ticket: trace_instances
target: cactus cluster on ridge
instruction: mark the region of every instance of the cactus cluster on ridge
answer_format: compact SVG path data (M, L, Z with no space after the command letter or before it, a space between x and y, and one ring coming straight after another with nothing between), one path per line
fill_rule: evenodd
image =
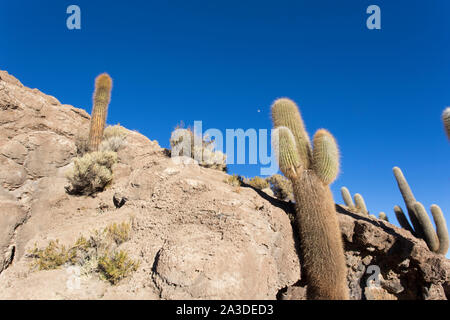
M363 213L367 215L369 214L369 210L368 212L363 196L359 194L355 194L353 198L355 202L353 202L351 195L349 191L346 187L342 187L341 190L341 194L346 206L361 213Z
M278 159L280 169L292 182L295 200L297 225L299 231L302 261L308 283L307 290L307 299L348 299L349 295L346 278L347 272L342 238L332 194L328 185L336 179L339 169L339 151L334 137L325 129L318 130L313 139L313 149L297 106L291 99L283 98L275 101L272 107L272 117L275 129L273 143Z
M112 79L107 73L103 73L96 78L95 83L95 90L93 98L93 105L88 142L88 146L90 151L97 151L101 142L102 142L103 134L106 124L106 120L107 116L108 108L110 102L112 86Z
M401 226L409 231L418 238L424 239L431 251L444 255L447 253L449 246L449 237L446 222L443 214L439 206L435 205L431 205L431 211L436 227L436 232L434 229L431 221L423 205L419 202L417 202L406 179L405 178L400 168L394 166L393 171L399 188L405 202L408 214L411 224L409 222L400 206L395 206L394 211L398 221Z

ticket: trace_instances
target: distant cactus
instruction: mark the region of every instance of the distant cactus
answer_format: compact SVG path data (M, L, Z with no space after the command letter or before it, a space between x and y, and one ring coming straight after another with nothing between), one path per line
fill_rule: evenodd
M437 235L439 243L439 249L435 252L444 255L448 252L449 246L449 235L446 223L444 216L440 207L436 205L432 205L431 210L436 226Z
M93 105L88 142L89 150L92 151L97 151L100 144L102 140L105 127L106 123L108 108L110 101L112 86L112 81L111 77L107 73L103 73L96 78L95 85L95 90L93 100Z
M379 219L383 220L387 222L389 222L389 220L385 212L380 212L379 215Z
M365 214L369 214L369 213L366 206L364 199L361 195L357 193L357 194L354 195L354 200L356 205L356 209L360 212Z
M444 111L442 115L442 119L447 136L450 141L450 107L447 107Z
M369 214L369 211L368 211L363 197L359 194L358 193L354 195L354 201L356 202L353 202L350 192L346 187L342 187L341 190L341 194L344 201L346 205L349 209L359 211L357 212L363 213L367 215Z
M447 253L449 246L449 238L448 231L445 219L440 208L436 205L431 205L431 211L436 225L437 233L434 230L430 219L423 205L419 202L417 202L400 168L394 166L393 171L398 185L405 202L412 225L410 225L401 207L395 205L394 209L397 219L402 227L408 230L415 236L418 238L424 239L431 251L444 255Z
M339 157L337 145L332 135L327 130L319 130L313 138L314 147L312 151L310 141L297 106L293 101L284 98L276 100L272 106L272 116L275 129L273 143L278 159L280 169L292 182L295 199L297 225L299 230L302 262L308 282L307 291L307 299L348 299L349 297L346 279L347 272L342 239L332 195L329 186L336 178L339 168Z
M356 208L351 196L350 192L349 191L346 187L342 187L341 190L341 195L347 207L351 208L349 209L354 209Z

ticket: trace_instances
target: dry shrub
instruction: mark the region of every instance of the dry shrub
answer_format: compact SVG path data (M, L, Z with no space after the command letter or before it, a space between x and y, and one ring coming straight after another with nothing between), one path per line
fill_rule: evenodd
M277 199L288 201L294 201L293 190L291 181L282 175L276 174L267 179L274 194Z
M103 279L108 280L112 285L116 284L131 273L137 270L139 263L129 258L127 251L119 250L121 251L108 252L104 255L99 258L98 263L98 269L100 272Z
M241 186L242 182L242 178L238 175L234 174L234 175L229 176L223 181L226 183L232 186L237 187Z
M106 140L112 137L120 137L125 139L128 133L128 130L123 127L119 124L116 125L110 126L109 126L105 128L103 136L103 139Z
M51 240L46 248L40 249L35 245L34 249L28 252L27 257L33 259L31 263L31 268L39 270L50 270L57 269L62 266L77 265L81 267L84 274L89 274L94 272L98 272L101 278L107 280L113 285L117 283L132 272L137 270L140 261L135 261L129 258L126 251L117 249L119 246L130 239L131 225L127 222L118 223L112 223L102 230L95 230L89 238L79 237L73 245L67 248L63 245L59 245L59 240Z
M100 145L99 148L100 151L111 151L116 152L120 149L126 145L127 130L123 127L119 125L112 126L108 126L104 131L103 140Z
M244 179L244 182L254 188L260 190L262 190L270 187L270 186L269 182L265 179L258 176L256 176L250 179Z
M74 165L73 169L67 172L66 176L70 184L66 189L70 194L83 195L91 195L97 192L103 191L106 186L112 181L112 166L117 160L117 153L109 151L101 152L86 153L83 157L79 157L74 160Z

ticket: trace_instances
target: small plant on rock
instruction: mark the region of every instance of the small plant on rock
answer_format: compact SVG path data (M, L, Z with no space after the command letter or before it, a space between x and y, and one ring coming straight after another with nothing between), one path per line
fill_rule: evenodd
M104 279L108 280L112 284L116 284L131 273L137 270L139 263L129 258L127 252L120 250L121 251L108 252L98 259L98 269Z
M39 270L53 270L65 265L76 265L81 266L84 274L88 274L94 272L100 273L101 278L107 280L112 284L116 284L121 280L139 267L139 262L129 258L126 251L117 249L119 246L130 239L131 226L128 222L113 223L101 230L95 230L89 238L79 237L73 245L67 248L56 240L50 241L46 248L40 249L36 246L29 252L27 256L33 259L31 263L31 268Z
M242 184L242 178L238 175L234 174L232 175L227 177L224 181L226 183L232 186L237 187L241 186Z
M66 176L70 184L66 189L70 194L83 195L91 195L104 190L104 189L112 180L112 166L117 160L117 153L109 151L105 151L103 152L95 152L86 154L82 157L76 158L74 161L74 165L73 169L67 172Z
M255 177L248 179L249 178L244 179L244 183L245 183L256 189L261 190L265 189L270 187L269 182L265 179L258 176L255 176Z
M288 201L292 201L293 203L294 198L292 184L290 180L283 176L279 174L275 174L268 178L267 179L273 192L275 197L281 200Z
M115 125L113 126L109 126L105 129L102 142L99 147L99 151L111 151L116 152L125 146L126 146L127 130L123 127L119 125Z

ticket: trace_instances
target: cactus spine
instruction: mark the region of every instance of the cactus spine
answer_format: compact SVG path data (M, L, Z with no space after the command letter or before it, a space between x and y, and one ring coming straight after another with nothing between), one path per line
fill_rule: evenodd
M393 170L395 176L397 180L398 185L407 207L412 226L409 223L402 209L398 206L394 206L394 211L399 222L402 227L410 231L414 235L419 238L424 239L431 251L444 255L447 253L449 246L449 240L448 231L445 219L440 208L436 205L431 205L431 210L436 227L436 233L434 230L430 219L423 205L419 202L417 202L400 168L396 167Z
M447 107L444 111L442 115L442 119L447 136L450 141L450 107Z
M319 130L314 137L314 148L312 152L309 138L305 128L297 106L293 101L285 98L276 100L272 106L272 116L277 138L273 142L278 158L280 169L292 182L296 202L297 224L299 230L302 262L308 282L307 291L308 299L349 299L346 278L347 272L342 239L332 195L329 186L336 178L339 168L339 152L334 138L327 130Z
M106 123L108 108L110 101L112 85L112 81L111 77L107 73L103 73L96 78L95 83L95 89L93 99L93 108L92 110L90 127L88 144L90 151L97 151L103 137L103 134Z

